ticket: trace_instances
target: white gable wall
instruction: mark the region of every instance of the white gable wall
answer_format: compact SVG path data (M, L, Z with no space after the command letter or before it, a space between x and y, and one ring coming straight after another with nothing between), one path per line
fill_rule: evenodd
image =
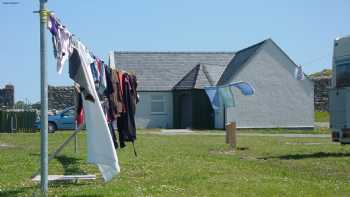
M233 77L231 82L243 81L248 82L255 88L255 95L251 96L244 96L236 89L235 94L236 107L227 109L226 114L226 122L231 121L236 121L239 128L302 128L313 127L314 117L314 90L313 81L306 79L300 82L294 78L294 73L295 65L271 40L267 40L266 42L257 52Z
M136 107L136 113L135 117L136 127L139 128L172 128L173 126L173 96L172 92L167 92L163 91L165 92L137 92L140 96L140 100ZM156 113L152 112L151 108L152 102L152 96L154 97L163 98L164 100L164 113Z

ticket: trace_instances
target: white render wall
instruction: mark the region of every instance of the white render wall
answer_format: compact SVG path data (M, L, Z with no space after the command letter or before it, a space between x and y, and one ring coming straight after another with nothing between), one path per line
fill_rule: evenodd
M249 82L255 89L255 95L251 96L243 96L238 90L234 90L235 94L236 107L230 108L226 111L226 122L231 121L236 121L239 128L304 128L313 127L314 119L314 90L313 82L308 79L301 81L294 79L294 73L295 65L272 41L268 40L259 50L255 56L253 57L233 77L231 82L242 81Z
M139 96L140 96L140 100L136 107L136 113L135 117L136 127L139 128L172 128L173 126L173 96L172 92L138 92ZM153 95L160 95L164 97L165 103L165 113L152 113L151 110L151 96Z

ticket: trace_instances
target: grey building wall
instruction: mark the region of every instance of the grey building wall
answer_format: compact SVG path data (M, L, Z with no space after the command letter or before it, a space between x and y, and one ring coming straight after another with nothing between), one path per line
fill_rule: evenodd
M269 39L257 52L232 78L231 81L242 81L249 82L255 89L255 95L251 96L243 96L237 89L235 92L236 107L230 108L226 111L226 122L236 120L238 128L302 128L313 127L314 117L314 91L313 82L308 79L301 81L294 79L294 73L295 65L282 50Z
M138 92L139 96L140 96L140 100L136 107L136 113L135 117L136 125L137 128L173 128L173 93L169 91L170 92ZM164 102L163 104L164 110L164 112L160 113L156 113L151 111L152 105L152 97L158 99L159 101L159 98L163 98ZM160 101L158 104L161 103Z

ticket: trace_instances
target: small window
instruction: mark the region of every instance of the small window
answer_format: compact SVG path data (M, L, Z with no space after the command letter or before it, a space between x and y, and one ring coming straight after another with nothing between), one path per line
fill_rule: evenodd
M67 111L62 115L67 117L71 116L74 116L75 114L75 113L74 109L71 109Z
M152 95L151 98L151 113L154 114L164 114L165 112L165 100L164 96L160 95Z

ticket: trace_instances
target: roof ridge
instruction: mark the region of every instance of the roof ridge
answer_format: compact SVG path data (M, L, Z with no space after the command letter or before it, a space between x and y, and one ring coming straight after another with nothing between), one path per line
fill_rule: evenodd
M114 51L114 53L119 54L235 54L235 52L233 51Z
M270 39L266 39L262 41L238 51L237 52L231 61L228 65L220 78L218 82L218 84L222 84L230 78L244 65L252 58L267 41L272 40ZM230 73L230 75L229 76L225 73Z
M268 39L262 41L247 47L240 50L235 53L236 54L240 53L247 50L251 49L260 45L264 44Z

